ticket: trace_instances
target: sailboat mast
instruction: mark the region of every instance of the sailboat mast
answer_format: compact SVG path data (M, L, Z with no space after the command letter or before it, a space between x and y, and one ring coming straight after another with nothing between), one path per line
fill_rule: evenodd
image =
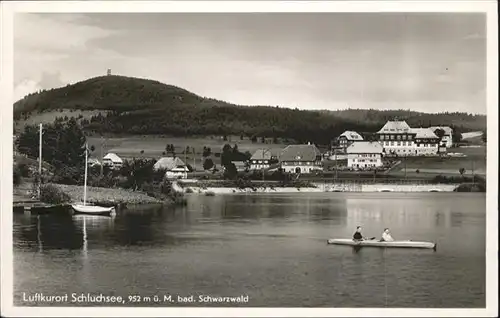
M84 197L83 204L86 205L86 198L87 194L86 192L87 184L87 180L88 160L88 144L86 144L85 147L85 168L84 185Z

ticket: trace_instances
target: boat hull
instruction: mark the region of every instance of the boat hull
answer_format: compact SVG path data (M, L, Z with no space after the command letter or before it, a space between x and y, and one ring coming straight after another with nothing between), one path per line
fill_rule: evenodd
M432 242L412 241L400 241L386 242L382 242L378 240L371 240L355 241L351 239L329 239L327 243L329 244L354 246L361 247L371 247L394 248L411 248L436 249L437 244Z
M115 208L113 207L109 207L93 206L74 204L75 205L71 205L71 206L75 213L76 214L96 215L103 216L109 216L115 214Z

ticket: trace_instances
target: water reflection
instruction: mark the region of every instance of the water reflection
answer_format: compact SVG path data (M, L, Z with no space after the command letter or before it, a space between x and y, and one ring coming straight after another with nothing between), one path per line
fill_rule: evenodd
M452 227L459 227L462 225L463 221L463 213L459 212L451 212L450 221Z
M197 292L222 295L242 292L242 288L251 295L252 301L249 306L289 306L379 307L385 304L385 286L389 287L389 306L455 307L465 301L476 306L484 305L485 196L429 195L399 196L395 194L312 194L300 193L295 195L275 194L264 195L190 196L186 207L137 207L119 211L115 218L82 216L67 217L14 215L15 288L18 293L28 290L35 290L49 294L62 290L71 292L75 290L149 294L153 289L188 295ZM384 226L390 227L394 237L404 239L438 240L437 253L426 250L357 248L327 245L325 239L351 237L357 224L363 224L366 236L379 236ZM466 232L468 240L457 244Z

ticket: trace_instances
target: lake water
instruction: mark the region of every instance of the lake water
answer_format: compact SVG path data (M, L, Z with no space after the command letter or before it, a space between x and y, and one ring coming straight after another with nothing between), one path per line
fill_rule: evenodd
M117 212L116 218L71 216L66 217L14 215L14 297L16 305L41 305L39 301L23 301L23 297L42 292L44 296L86 293L123 296L128 306L207 306L203 303L180 304L173 301L129 300L128 296L156 296L172 295L176 301L178 296L248 296L248 302L225 306L314 307L427 307L440 308L485 306L485 254L486 198L484 193L380 193L368 194L320 193L314 194L301 193L297 194L261 194L205 196L190 195L187 207L163 209L155 207ZM438 250L363 248L357 251L348 246L326 245L327 238L350 238L357 225L362 225L365 236L380 236L384 227L389 227L396 239L436 241ZM50 302L42 305L75 305L69 297L68 302Z

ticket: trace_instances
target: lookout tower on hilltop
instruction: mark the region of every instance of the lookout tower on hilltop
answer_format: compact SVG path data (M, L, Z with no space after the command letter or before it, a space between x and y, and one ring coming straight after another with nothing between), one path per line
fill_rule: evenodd
M107 69L107 76L108 76L112 75L111 70L112 69Z

